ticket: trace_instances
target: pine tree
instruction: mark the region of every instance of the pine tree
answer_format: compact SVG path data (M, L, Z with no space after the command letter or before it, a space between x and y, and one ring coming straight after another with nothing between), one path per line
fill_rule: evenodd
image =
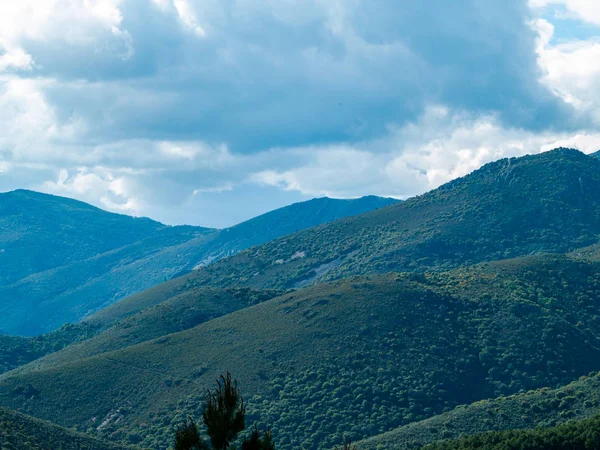
M254 429L250 436L244 439L242 443L241 450L275 450L270 430L265 431L261 439L260 433L255 425Z
M206 406L202 414L213 449L218 450L226 450L235 439L240 432L245 428L245 404L237 385L237 381L232 379L231 374L228 372L226 376L221 375L217 381L218 387L214 393L208 390L205 396Z
M343 450L357 450L357 449L356 445L353 445L351 440L346 437L345 436L344 443L342 449ZM336 446L335 450L339 450L337 446Z
M190 416L189 420L184 420L183 424L177 428L175 436L175 450L208 450L208 446L200 437L197 426Z
M210 439L210 446L201 439L197 426L192 419L186 420L177 428L175 438L175 450L207 450L211 448L215 450L227 450L240 433L245 427L245 418L246 410L244 401L238 388L237 381L232 379L231 374L227 373L225 377L221 375L217 381L218 388L213 392L209 389L205 396L206 404L202 413L203 421L206 428L206 433ZM253 432L242 443L242 450L275 450L270 429L263 433L262 437L255 425Z

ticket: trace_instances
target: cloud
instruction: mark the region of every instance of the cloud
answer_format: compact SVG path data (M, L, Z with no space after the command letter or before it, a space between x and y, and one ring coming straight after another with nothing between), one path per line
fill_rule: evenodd
M372 193L404 197L425 191L497 157L535 152L554 142L579 142L591 147L599 124L598 41L591 39L557 43L551 18L540 15L555 7L577 19L595 23L594 12L578 1L514 0L499 2L429 0L425 2L386 0L95 0L24 0L0 4L0 189L27 187L75 197L115 211L152 216L171 224L182 221L225 226L289 202L315 195L353 197Z
M147 138L225 142L238 152L255 152L276 146L297 146L311 143L369 139L384 134L389 124L402 124L417 117L429 104L440 103L484 113L495 112L504 123L536 129L565 123L568 108L537 80L535 34L526 23L530 13L523 0L508 0L499 5L472 0L404 2L400 9L394 0L328 1L228 2L212 0L143 0L89 2L72 0L52 0L35 16L31 32L25 24L7 33L9 40L33 58L33 72L61 81L46 87L47 98L56 106L58 115L70 115L74 110L89 126L90 139L108 138L131 139ZM19 23L28 24L22 16L28 9L27 2L7 16ZM65 25L77 21L75 28Z
M0 8L0 53L3 49L6 55L12 55L10 59L16 60L18 64L5 65L4 70L11 68L33 68L42 73L67 73L77 65L85 69L79 74L92 73L86 69L106 65L111 58L116 62L126 60L132 56L133 50L130 34L121 27L123 17L119 8L120 0L46 0L42 2L34 0L21 0L17 2L4 2Z
M584 40L574 40L556 44L552 44L552 38L556 28L545 19L538 19L533 25L539 35L537 49L539 64L543 72L541 81L566 102L573 105L575 113L590 120L596 126L600 125L600 38Z
M591 133L549 132L541 133L523 129L505 127L494 115L480 116L458 111L452 111L442 106L432 106L416 121L394 129L383 139L358 143L353 146L323 146L319 148L296 148L289 152L305 155L306 161L291 169L281 171L267 170L252 174L251 179L258 183L298 192L308 196L358 197L368 192L384 196L407 198L435 188L448 181L465 175L487 163L502 158L542 152L561 146L574 147L589 153L600 149L600 132Z
M61 169L57 181L47 181L40 187L46 192L59 195L74 197L94 203L98 203L107 210L134 215L141 215L144 206L137 197L131 196L130 180L125 177L114 177L110 172L102 171L90 172L85 169L80 169L71 176L67 170Z
M600 4L592 0L530 0L529 3L532 8L546 8L550 6L559 6L564 8L567 14L580 20L598 25L600 25Z

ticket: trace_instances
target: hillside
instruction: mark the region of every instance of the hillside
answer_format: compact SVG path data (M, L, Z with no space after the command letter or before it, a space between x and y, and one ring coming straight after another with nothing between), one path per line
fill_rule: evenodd
M221 231L216 238L206 245L203 259L197 261L197 266L202 266L245 249L306 229L340 219L365 213L398 203L398 200L373 196L366 196L361 198L348 200L323 197L290 205L262 215Z
M72 431L41 420L32 418L16 412L0 408L0 442L2 450L117 450L134 449L130 447L126 447L101 441L83 434Z
M53 196L29 191L21 190L0 194L0 285L11 284L32 274L59 267L69 263L86 259L95 255L119 248L150 236L155 232L166 227L161 224L148 219L139 219L106 212L85 203L66 198Z
M80 341L85 340L99 333L104 328L99 325L86 323L74 325L68 324L50 333L30 338L18 336L0 335L0 374L21 366L49 354L59 351L65 347Z
M419 449L428 444L445 440L487 432L553 427L571 420L583 420L600 414L600 374L586 375L566 386L556 389L543 388L525 393L476 402L472 404L460 406L453 410L422 421L409 424L384 434L357 443L358 450L374 450L383 448L393 450ZM440 442L440 448L444 448L444 444Z
M422 450L465 450L476 449L499 450L545 450L549 449L560 450L595 450L600 448L600 415L592 418L560 425L555 427L529 430L512 430L500 432L490 432L467 437L451 441L428 445Z
M149 305L133 314L122 313L122 309L114 308L117 304L81 323L63 328L45 336L51 337L66 328L74 330L81 334L86 331L87 339L79 339L62 350L58 348L44 357L32 358L33 362L15 373L51 367L99 354L127 347L173 333L189 329L220 316L269 300L283 293L279 291L256 291L245 288L230 288L226 289L210 288L202 288L184 292L154 305ZM36 341L45 337L32 338Z
M209 284L224 286L241 284L257 288L291 288L347 276L402 271L443 270L459 266L541 252L564 252L598 242L600 225L600 160L571 149L558 149L542 154L502 160L488 164L465 177L453 181L435 190L396 205L313 228L278 239L213 264L186 277L188 284L198 286Z
M260 243L306 228L353 214L358 214L396 202L396 200L371 197L353 200L315 199L276 210L231 228L220 231L188 226L168 227L148 219L139 219L108 213L81 202L27 191L16 191L0 195L0 230L7 230L0 234L0 280L0 297L7 300L0 305L0 329L11 334L34 335L49 332L68 322L73 323L100 309L132 294L142 291L181 273Z
M173 426L189 414L199 415L203 393L219 373L229 369L237 376L247 395L251 418L272 426L278 448L330 448L341 442L345 434L357 440L453 410L457 405L547 386L557 387L600 368L600 323L597 318L600 284L600 265L559 256L540 256L489 264L443 273L391 275L351 279L302 289L201 324L193 328L125 348L34 370L30 365L0 378L0 404L58 423L124 442L140 440L143 447L165 449Z

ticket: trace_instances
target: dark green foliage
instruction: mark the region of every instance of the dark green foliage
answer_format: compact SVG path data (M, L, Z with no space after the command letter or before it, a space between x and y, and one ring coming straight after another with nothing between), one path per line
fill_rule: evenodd
M67 324L56 330L48 334L30 338L15 336L0 335L0 374L18 367L51 353L56 352L72 344L89 338L95 335L99 330L98 328L89 324L77 324L75 325Z
M232 380L231 374L228 372L225 377L221 375L217 381L218 387L215 392L208 390L205 396L206 404L202 414L204 423L206 427L206 432L210 438L213 449L218 450L223 450L227 449L237 436L245 427L245 418L246 410L244 402L237 385L237 380Z
M174 450L208 450L209 448L200 436L197 425L196 424L191 417L185 420L182 424L177 427L175 435L175 439Z
M427 445L423 450L473 450L477 449L496 450L596 450L600 448L600 415L592 418L565 424L552 428L525 430L512 430L501 432L492 432L466 437L456 440Z
M569 420L589 418L600 413L600 374L591 374L562 387L555 389L544 388L523 393L481 401L458 407L450 411L421 421L408 424L397 429L357 443L360 450L396 450L419 449L427 444L446 439L455 439L462 436L491 431L553 427Z
M32 418L16 412L0 408L0 449L5 450L120 450L134 450L133 447L126 447L112 443L105 442L55 425L44 421Z
M351 440L347 438L345 438L344 441L343 446L341 450L357 450L357 449L356 445L353 445ZM337 448L336 446L336 450L339 450L338 446Z
M262 436L258 429L256 425L255 426L249 437L244 439L241 446L241 450L275 450L275 448L272 437L272 434L270 430L265 431Z
M75 357L56 366L34 370L28 366L0 379L0 404L25 409L33 414L127 443L130 435L142 437L142 447L161 449L172 443L172 430L188 416L199 417L205 391L219 371L229 369L240 375L248 394L248 420L263 429L271 424L276 448L334 448L347 436L355 441L452 411L457 405L546 386L561 386L600 367L600 321L594 318L600 308L600 264L557 256L537 256L455 270L447 273L403 274L351 279L302 289L180 332L111 352L80 359ZM30 384L40 393L29 399L16 392ZM570 402L549 400L547 408L570 408ZM546 420L546 411L535 417L536 423ZM163 312L165 322L170 321L166 308Z

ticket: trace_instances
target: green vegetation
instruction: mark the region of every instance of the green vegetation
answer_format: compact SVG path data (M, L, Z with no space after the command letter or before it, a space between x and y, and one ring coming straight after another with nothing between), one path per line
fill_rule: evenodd
M248 418L263 429L271 424L276 448L331 448L349 438L355 441L454 410L457 405L547 386L557 387L600 368L600 322L597 317L600 297L600 264L559 256L538 256L487 264L443 273L403 274L350 279L302 289L201 324L193 328L139 344L81 359L77 358L34 371L27 366L0 379L0 403L96 435L153 449L165 448L171 441L172 429L189 416L199 417L204 392L218 373L231 369L248 389Z
M361 441L357 445L360 450L370 450L387 449L394 450L419 449L427 444L446 439L456 439L462 436L491 431L498 431L520 429L530 429L536 427L553 427L569 420L589 418L600 413L600 374L591 374L558 389L544 388L527 392L480 401L467 405L460 406L449 412L438 415L422 421L411 423L375 437Z
M392 199L370 197L354 200L317 199L276 210L228 229L220 230L184 226L168 227L148 219L138 219L106 212L74 200L26 191L16 191L0 195L0 299L0 330L12 334L34 335L51 331L68 322L74 323L103 307L202 265L281 236L339 218L368 211L396 202Z
M74 343L88 339L97 333L98 329L90 324L66 324L57 330L48 334L30 338L14 336L0 335L0 374L38 359L48 354L56 352Z
M166 300L158 296L139 295L124 305L119 302L76 326L77 329L94 330L94 335L88 334L87 339L69 346L63 350L48 355L21 369L23 371L46 368L119 349L192 328L202 323L252 305L261 303L284 293L273 290L257 291L246 288L236 288L220 289L205 288L187 290ZM163 301L153 305L159 299Z
M121 450L126 450L123 446L109 443L63 428L41 420L32 418L0 407L0 449L5 450ZM132 450L132 447L126 447Z
M426 446L423 450L466 450L475 449L498 450L545 450L549 449L560 450L595 450L600 448L600 415L589 419L568 423L552 428L528 430L511 430L500 432L491 432Z
M572 150L560 149L545 154L496 162L423 196L366 214L329 223L257 246L128 298L87 318L77 326L92 331L81 341L0 376L0 404L114 442L164 450L172 446L175 430L184 442L192 443L206 431L187 418L201 416L206 391L220 372L234 371L248 391L244 418L257 424L257 430L273 426L272 438L257 431L247 435L241 445L248 450L274 444L279 449L327 449L351 439L359 449L414 448L481 432L546 428L600 414L600 378L592 373L600 370L600 172L600 160ZM534 440L541 436L579 436L562 428L557 431L487 435L439 445L471 445L486 438L493 445ZM218 233L203 236L202 252L219 239ZM235 437L215 444L224 449Z

